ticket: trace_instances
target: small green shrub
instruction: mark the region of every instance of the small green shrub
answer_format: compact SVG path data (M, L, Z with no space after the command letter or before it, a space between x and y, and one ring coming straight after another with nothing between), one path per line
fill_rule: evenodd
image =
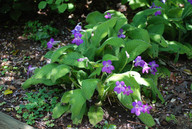
M36 41L40 41L42 46L42 47L46 47L47 45L47 40L51 38L51 37L56 35L60 32L55 28L51 27L51 25L41 25L43 24L38 21L38 20L36 21L30 21L25 24L24 31L24 35L27 36L28 39L32 39Z
M26 93L26 97L22 98L28 103L24 104L20 104L20 105L16 107L17 113L22 115L22 117L26 120L27 124L29 124L31 125L35 123L35 119L36 120L43 117L44 116L48 113L51 113L53 109L57 103L58 99L61 95L61 90L59 89L49 90L46 88L41 89L37 90L39 91ZM46 121L48 127L49 126L53 126L53 120L51 120L50 121L49 116L45 116L49 118L45 118L42 120Z

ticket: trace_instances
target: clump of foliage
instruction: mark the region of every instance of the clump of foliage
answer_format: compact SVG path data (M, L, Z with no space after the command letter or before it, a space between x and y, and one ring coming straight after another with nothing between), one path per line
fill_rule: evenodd
M127 18L122 13L112 10L107 11L103 14L97 11L91 13L87 16L86 21L88 24L83 28L81 24L78 24L72 32L74 39L72 40L72 44L62 47L54 51L49 51L44 57L51 59L51 63L46 65L40 69L36 69L33 76L26 81L22 86L25 89L37 84L41 83L49 86L66 84L67 91L65 91L60 101L53 110L53 118L59 118L64 112L70 112L74 124L80 124L84 115L88 115L90 123L94 126L103 119L103 111L102 106L106 98L111 96L116 97L120 102L140 119L146 126L150 127L155 125L154 118L150 115L151 105L143 102L142 93L147 97L152 96L154 100L158 97L164 103L164 99L157 86L157 81L159 76L166 75L170 73L163 65L166 64L156 58L164 54L163 52L170 53L186 54L191 59L191 47L176 40L169 38L165 39L167 27L176 30L176 22L172 22L174 19L165 18L163 14L165 4L157 0L152 7L136 14L132 23L128 23ZM181 14L184 15L186 8L190 9L191 7L186 5L186 7ZM190 13L185 16L188 17Z
M48 88L42 88L44 89L39 89L39 90L35 92L35 91L30 92L26 93L26 97L22 98L26 101L26 104L21 104L18 106L16 108L18 114L22 114L22 117L26 120L27 124L28 124L32 125L37 119L41 118L47 114L45 113L51 114L51 113L53 109L57 103L58 99L61 95L61 90L56 88L53 90L48 90ZM54 120L49 120L50 118L50 116L46 116L43 120L44 120L47 126L54 126L53 121Z
M67 10L69 11L73 11L75 8L74 3L69 0L47 0L39 2L38 7L40 9L44 9L48 6L51 10L58 11L59 13L63 13Z
M30 21L25 24L24 31L24 35L27 36L28 39L32 39L36 41L40 41L42 46L42 47L46 47L47 45L47 39L51 38L51 37L56 35L60 32L55 28L50 26L52 25L44 25L37 20L38 21Z

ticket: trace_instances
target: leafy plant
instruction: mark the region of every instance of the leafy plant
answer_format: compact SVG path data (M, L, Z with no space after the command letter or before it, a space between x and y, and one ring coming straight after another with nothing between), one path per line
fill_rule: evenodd
M56 10L60 13L64 13L66 10L71 11L73 11L75 7L73 2L72 2L68 0L47 0L39 2L38 7L40 9L45 9L47 6L50 7L51 10Z
M105 122L105 126L104 124L103 129L116 129L117 128L116 125L112 124L109 124L106 120Z
M38 20L36 21L30 21L25 24L24 33L24 35L28 37L28 39L32 39L36 41L40 41L42 46L45 47L47 46L47 42L46 40L51 38L53 36L57 35L59 31L55 28L51 27L51 25L41 25L43 24L38 21Z
M32 125L35 121L36 119L41 118L44 116L44 113L52 112L52 111L56 104L61 90L57 89L47 91L49 90L46 88L42 88L44 89L39 89L38 92L32 92L26 93L26 97L22 98L28 102L25 104L20 104L20 105L16 107L17 113L22 114L22 117L25 119L28 124ZM46 116L48 117L43 119L46 123L47 126L50 127L54 126L53 121L54 120L49 120L49 116Z
M171 114L170 116L166 116L166 121L171 122L169 121L174 121L172 122L177 123L177 119L176 119L175 115Z
M144 29L134 29L138 31L133 33L129 33L131 25L127 23L126 17L122 14L113 10L109 10L107 14L113 14L105 20L105 15L98 12L97 11L89 14L86 20L88 25L84 27L88 29L82 30L80 25L77 25L72 32L74 35L73 44L62 47L53 52L52 50L46 54L46 57L51 59L51 63L45 66L40 69L36 69L35 74L25 82L22 86L25 89L37 84L42 83L49 86L54 85L60 85L64 83L66 84L68 90L63 95L60 102L55 107L53 110L53 117L56 118L60 117L64 112L72 112L71 118L74 124L80 123L84 114L88 114L90 123L94 126L103 119L103 115L102 104L106 97L107 96L112 96L116 95L120 102L134 113L148 126L153 126L155 123L151 115L147 113L152 108L148 105L143 105L142 102L140 90L140 86L142 85L147 87L164 102L164 100L161 94L157 88L157 82L156 65L149 68L145 61L141 60L144 64L143 66L141 61L139 65L143 68L143 73L148 71L150 69L154 76L148 75L144 78L142 78L139 72L140 68L136 68L136 64L132 64L136 57L145 52L151 47L150 38L148 32ZM117 82L121 82L124 82L123 86L126 90L116 92L115 87L118 88ZM143 34L144 36L139 37L138 34ZM126 32L119 31L122 28ZM137 107L139 107L139 112L137 112ZM128 37L123 36L125 33Z

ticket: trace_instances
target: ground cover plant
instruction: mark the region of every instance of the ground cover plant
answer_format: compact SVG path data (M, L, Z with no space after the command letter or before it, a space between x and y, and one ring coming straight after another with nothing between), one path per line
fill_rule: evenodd
M149 8L136 14L132 22L128 21L125 15L117 11L109 10L104 13L101 13L97 11L90 13L86 18L86 26L82 23L78 23L71 32L73 40L70 44L61 47L54 51L52 47L59 42L54 40L50 35L46 42L49 51L44 57L51 60L51 62L41 68L28 66L27 74L30 78L21 86L25 89L41 83L45 85L54 87L58 85L65 89L60 101L56 105L56 100L49 106L45 105L44 101L45 97L50 100L55 100L55 99L54 95L47 96L42 92L33 95L27 93L28 97L24 98L30 103L18 106L18 113L22 113L24 118L28 118L28 123L32 124L37 117L41 117L35 110L39 108L41 113L42 108L46 109L52 112L52 117L56 119L67 113L71 113L71 118L74 124L80 124L84 116L88 116L90 123L97 128L99 122L103 120L104 111L103 110L103 106L107 99L111 98L116 98L116 103L121 103L133 116L136 115L146 126L151 127L155 125L155 120L158 124L157 118L154 119L150 113L154 104L146 102L143 97L153 100L153 103L157 102L164 103L166 100L163 95L159 90L158 83L158 78L164 76L170 76L170 71L165 66L164 58L165 52L170 54L175 53L175 62L177 62L180 54L186 54L189 59L191 58L191 47L189 43L189 35L177 39L176 37L184 32L181 27L176 27L178 23L191 24L188 18L191 15L189 11L187 15L188 19L181 19L174 22L175 16L172 20L166 12L163 12L164 8L160 8L160 4L167 4L157 1ZM166 121L169 122L177 123L178 121L176 116L171 114L166 116ZM116 128L116 126L105 122L104 128ZM168 33L168 28L174 31L176 36L172 38ZM33 116L22 112L26 111L34 113L37 113ZM48 121L47 126L53 126L52 121ZM190 3L186 3L188 11L191 7ZM181 8L183 16L185 13L185 8ZM186 34L190 34L191 30L187 30ZM8 71L7 67L2 68ZM191 117L190 113L186 116ZM169 96L169 92L165 93Z

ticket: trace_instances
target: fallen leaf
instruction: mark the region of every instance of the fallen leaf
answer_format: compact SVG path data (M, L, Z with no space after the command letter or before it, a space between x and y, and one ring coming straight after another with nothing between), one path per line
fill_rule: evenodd
M12 94L14 92L12 90L8 89L4 91L4 95Z
M15 90L17 89L13 86L9 86L9 89L14 90Z
M171 72L170 79L174 84L176 82L176 78L173 72Z
M192 75L192 73L190 69L185 69L183 70L184 72L185 73L189 75Z

